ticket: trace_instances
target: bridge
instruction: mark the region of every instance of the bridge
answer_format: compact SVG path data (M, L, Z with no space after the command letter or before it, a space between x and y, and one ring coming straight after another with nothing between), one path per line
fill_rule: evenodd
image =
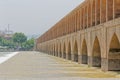
M120 70L120 0L85 0L85 1L68 14L57 23L55 25L36 40L36 49L39 51L47 53L50 55L51 55L74 61L79 63L80 64L86 64L92 67L100 67L103 71L114 70Z

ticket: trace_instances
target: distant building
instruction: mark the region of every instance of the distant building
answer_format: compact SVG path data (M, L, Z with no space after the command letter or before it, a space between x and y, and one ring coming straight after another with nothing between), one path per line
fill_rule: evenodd
M7 30L3 31L0 31L0 37L3 37L7 39L11 39L13 35L13 31Z

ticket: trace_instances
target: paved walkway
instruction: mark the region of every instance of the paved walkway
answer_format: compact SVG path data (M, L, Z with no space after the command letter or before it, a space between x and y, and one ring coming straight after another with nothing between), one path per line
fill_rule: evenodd
M110 72L103 72L99 69L89 67L86 65L82 65L69 61L59 58L48 55L42 53L36 52L21 52L4 63L0 64L0 80L81 80L79 79L85 80L89 78L111 78L115 78L115 80L119 80L120 78L119 74L118 73ZM92 79L91 79L89 80L94 80ZM94 79L96 80L98 79ZM103 80L105 79L101 79Z

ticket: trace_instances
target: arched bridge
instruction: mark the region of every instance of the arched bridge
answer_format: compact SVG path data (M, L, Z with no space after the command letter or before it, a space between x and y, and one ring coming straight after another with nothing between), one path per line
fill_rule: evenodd
M84 2L77 7L62 19L57 23L50 29L45 33L37 39L37 43L36 48L38 51L41 51L49 54L77 62L81 64L88 64L89 66L100 67L101 67L101 69L106 71L109 70L120 70L120 0L85 0Z

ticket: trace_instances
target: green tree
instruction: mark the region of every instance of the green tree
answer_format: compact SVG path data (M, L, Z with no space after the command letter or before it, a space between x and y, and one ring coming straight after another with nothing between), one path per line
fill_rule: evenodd
M3 38L2 41L2 45L0 46L4 46L10 48L14 48L15 45L13 41L11 40L13 39L8 40Z
M13 42L16 43L17 47L21 47L22 43L26 42L27 38L24 33L15 33L13 36Z
M3 38L1 36L0 38L0 46L2 46L2 42Z
M34 46L34 38L28 40L22 44L22 49L27 50L32 50Z

